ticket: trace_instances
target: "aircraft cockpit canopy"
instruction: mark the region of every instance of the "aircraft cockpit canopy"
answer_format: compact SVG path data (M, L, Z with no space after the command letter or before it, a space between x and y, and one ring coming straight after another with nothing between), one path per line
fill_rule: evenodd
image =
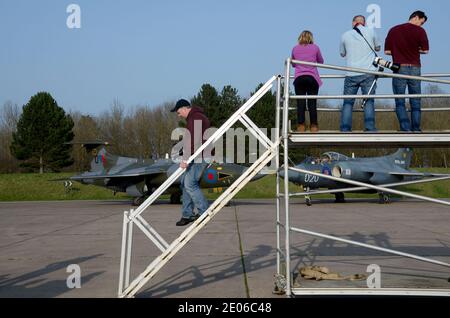
M344 161L349 159L348 157L342 154L335 152L326 152L321 155L322 162L324 160L328 160L329 162L336 161Z
M320 157L308 156L308 157L304 159L302 163L307 164L314 164L312 165L320 164L325 165L323 164L328 164L335 161L342 161L350 159L346 156L342 154L335 152L325 152L327 153L323 153Z

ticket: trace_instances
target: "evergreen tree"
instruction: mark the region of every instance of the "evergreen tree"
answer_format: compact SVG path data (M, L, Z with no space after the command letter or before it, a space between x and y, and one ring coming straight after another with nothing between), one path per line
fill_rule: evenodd
M209 84L203 84L198 94L191 100L191 104L193 105L202 107L207 117L209 118L211 126L216 127L220 127L220 115L218 111L220 103L220 97L217 91L214 87Z
M49 93L45 92L41 92L31 97L30 101L23 108L22 114L17 124L17 130L13 135L13 140L11 146L11 153L18 159L22 161L20 166L35 169L39 168L40 173L47 169L57 171L61 168L71 165L73 162L70 157L70 154L72 146L64 143L72 141L74 135L72 131L74 124L72 118L66 114Z
M263 128L267 128L268 133L270 134L270 129L275 127L275 114L276 94L270 91L260 98L260 100L246 113L255 123L258 127ZM254 92L251 93L251 96L259 90L264 84L259 84L256 88Z
M219 106L217 112L217 122L218 122L216 127L219 127L229 119L233 114L242 104L242 100L238 93L237 89L229 85L224 86L221 92Z

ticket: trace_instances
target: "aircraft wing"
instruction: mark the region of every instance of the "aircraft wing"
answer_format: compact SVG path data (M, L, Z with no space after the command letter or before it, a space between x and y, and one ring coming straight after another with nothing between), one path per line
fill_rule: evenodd
M391 175L407 176L411 176L430 177L434 177L449 176L449 174L431 173L410 172L387 172Z
M47 181L55 182L62 181L66 181L70 180L71 177L67 177L65 178L60 178L50 179Z
M434 173L430 172L426 172L424 173L412 170L408 170L401 168L395 169L395 171L384 170L375 168L367 167L363 167L362 171L375 174L376 173L393 175L394 176L410 176L415 177L413 176L422 177L433 177L448 176L448 174Z
M437 181L446 180L450 179L450 174L439 176L438 176L425 179L409 181L397 182L398 183L383 184L377 186L388 187L396 187L406 185L418 184ZM304 195L329 194L341 192L351 192L365 190L369 188L365 187L350 187L348 188L331 189L323 190L318 190L308 191L303 193L299 193L299 195Z
M94 175L96 174L91 175L85 174L87 175L80 175L71 177L70 179L75 181L79 180L88 179L94 179L117 178L135 177L144 176L156 175L157 174L166 173L166 170L165 170L161 168L147 168L145 169L141 169L127 170L122 172L105 174L99 175Z

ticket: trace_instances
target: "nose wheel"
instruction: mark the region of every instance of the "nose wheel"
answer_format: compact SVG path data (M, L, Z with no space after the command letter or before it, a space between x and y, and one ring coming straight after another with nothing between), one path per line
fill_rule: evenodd
M387 204L391 203L391 200L389 195L385 193L379 193L379 204Z
M305 196L305 202L307 206L311 206L312 205L312 201L310 196Z
M312 204L311 196L309 195L305 195L305 202L307 206L311 206ZM310 188L309 187L305 187L303 188L304 192L309 192L310 190Z

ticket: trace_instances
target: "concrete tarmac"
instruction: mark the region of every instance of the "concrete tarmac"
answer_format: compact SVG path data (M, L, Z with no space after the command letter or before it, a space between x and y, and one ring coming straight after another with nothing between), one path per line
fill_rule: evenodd
M129 201L57 201L53 202L0 202L0 297L116 297L119 274L123 212L131 208ZM138 293L136 297L220 297L225 298L248 297L286 297L272 294L276 269L275 200L234 200L231 206L225 208L204 228ZM294 199L291 208L291 226L341 237L422 256L450 263L450 209L444 206L411 200L398 200L388 205L380 205L373 199L350 199L344 204L336 204L331 200L316 200L311 207L304 206L302 199ZM365 274L369 264L378 264L381 269L381 287L450 289L450 268L303 234L291 233L293 271L305 265L323 265L342 275ZM185 229L174 224L180 217L180 207L161 200L144 212L143 216L169 243ZM134 226L132 278L139 274L159 253L158 249ZM295 283L301 287L356 287L367 288L366 280L312 281L297 277ZM81 270L81 288L68 288L67 279L72 273L67 271L70 264L77 264Z

